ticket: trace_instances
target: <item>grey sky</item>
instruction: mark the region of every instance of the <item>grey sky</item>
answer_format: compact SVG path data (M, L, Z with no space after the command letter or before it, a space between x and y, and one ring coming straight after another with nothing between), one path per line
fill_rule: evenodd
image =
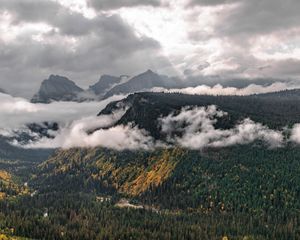
M80 0L76 1L64 0L1 0L0 9L0 87L16 95L29 97L36 91L42 80L53 74L64 75L78 83L81 87L85 87L97 81L102 73L117 75L124 74L133 75L150 68L161 73L183 76L187 73L201 77L216 75L227 77L255 77L298 78L300 74L300 2L296 0L224 0L174 0L170 1L156 0L141 1L133 0L120 1L112 0Z

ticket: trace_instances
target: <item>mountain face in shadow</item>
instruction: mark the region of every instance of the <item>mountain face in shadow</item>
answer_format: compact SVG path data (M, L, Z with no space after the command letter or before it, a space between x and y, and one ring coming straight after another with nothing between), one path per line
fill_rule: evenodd
M89 91L90 91L99 96L103 96L106 92L116 85L120 84L123 78L122 76L118 77L109 75L102 75L97 83L94 84L89 87Z
M37 94L35 94L31 101L31 102L36 103L48 103L52 101L74 101L78 100L78 94L83 92L84 90L79 87L72 81L65 77L57 75L50 75L49 78L43 81Z

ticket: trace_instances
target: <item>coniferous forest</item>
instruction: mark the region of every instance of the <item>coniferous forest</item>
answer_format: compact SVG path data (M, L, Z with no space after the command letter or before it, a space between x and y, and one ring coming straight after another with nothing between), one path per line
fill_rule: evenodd
M2 184L6 197L1 200L0 230L8 236L19 236L37 239L221 239L226 236L230 239L299 239L299 228L300 166L299 157L300 149L295 147L271 150L249 145L214 150L206 149L201 152L179 149L159 150L155 152L116 152L100 148L87 150L77 149L57 152L52 158L38 166L28 184L31 189L12 187L18 183Z

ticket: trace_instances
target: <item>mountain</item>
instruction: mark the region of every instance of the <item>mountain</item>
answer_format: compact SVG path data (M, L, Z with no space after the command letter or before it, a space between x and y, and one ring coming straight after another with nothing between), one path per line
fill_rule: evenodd
M122 76L118 77L113 76L109 75L102 75L99 80L98 82L93 85L89 87L89 90L96 94L96 95L101 96L102 96L109 90L114 86L118 84L122 81L123 77Z
M97 83L93 84L86 90L84 90L79 87L72 81L65 77L56 75L50 75L49 78L43 81L37 94L36 93L30 102L37 103L48 103L52 101L88 101L95 98L97 99L102 98L104 99L117 94L125 94L137 92L155 87L177 87L181 86L180 80L176 78L170 78L166 76L160 75L149 70L130 79L128 75L122 75L118 77L110 75L102 75Z
M72 81L65 77L57 75L50 75L49 78L43 81L37 94L35 94L31 101L31 102L36 103L48 103L52 101L78 101L79 97L78 98L78 94L82 93L84 90L79 87Z
M126 82L122 84L117 85L107 92L104 96L104 98L107 98L114 95L119 94L125 94L137 92L142 91L146 89L150 89L154 87L165 87L165 88L178 86L176 80L178 79L169 78L166 76L160 75L156 73L151 70L147 70L147 71L136 76L132 78Z
M161 75L156 73L151 70L147 70L147 71L131 78L127 75L115 76L105 74L101 76L98 82L92 85L86 90L80 88L72 81L65 77L54 75L50 75L49 78L43 81L37 94L35 94L31 101L34 103L48 103L52 101L87 101L105 99L114 95L122 94L126 95L131 93L140 92L154 88L178 88L195 87L200 85L215 86L216 84L220 84L224 87L230 87L243 88L253 84L264 86L268 86L277 82L290 82L277 79L223 79L210 77L204 79L197 77L189 77L183 80L177 77L169 77L165 75Z
M98 115L105 114L110 114L120 106L127 106L127 111L115 125L132 123L148 131L154 138L158 139L162 137L160 132L160 126L158 122L159 117L166 116L172 112L177 111L186 106L200 106L215 105L229 114L230 118L224 118L223 127L227 128L231 127L238 121L249 117L254 121L262 123L272 128L279 129L292 124L299 122L300 108L300 94L291 94L299 92L299 90L291 90L268 94L263 94L248 96L220 96L198 95L189 95L177 93L162 93L146 92L131 94L125 99L108 104ZM279 96L290 96L284 98Z

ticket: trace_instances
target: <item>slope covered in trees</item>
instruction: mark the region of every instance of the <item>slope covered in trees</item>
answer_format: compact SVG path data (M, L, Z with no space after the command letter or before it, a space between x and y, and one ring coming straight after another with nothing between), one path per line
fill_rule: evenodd
M30 168L26 168L29 188L28 193L0 200L0 233L40 239L223 239L288 239L300 239L300 147L289 142L282 147L270 149L259 141L255 141L250 144L238 144L230 147L206 148L191 150L178 147L160 148L150 151L139 150L133 151L118 151L102 148L75 148L64 150L57 150L51 158L37 165L38 161ZM129 108L117 124L125 124L131 122L147 130L157 139L161 137L160 126L156 124L158 118L179 110L184 106L200 106L215 105L229 114L217 122L217 128L230 128L240 120L246 117L265 124L274 129L280 129L299 122L300 107L297 92L291 94L283 92L245 97L197 96L179 94L145 93L134 94L122 101L109 104L100 114L108 114L117 109L119 104L126 104Z
M278 93L247 96L220 96L198 95L189 95L177 93L138 93L130 95L126 99L111 103L98 114L109 114L116 110L121 104L129 107L125 114L116 124L122 124L133 123L146 130L157 139L161 138L160 127L158 120L160 117L165 116L175 111L179 111L183 106L202 106L215 105L222 110L228 113L229 117L223 123L223 127L228 128L238 121L248 117L255 121L266 125L273 129L281 129L299 122L300 116L300 94L293 94L288 91L278 92ZM290 90L296 92L298 90ZM287 95L290 97L282 97Z
M57 152L54 157L39 166L35 176L29 183L32 189L37 190L38 194L32 197L23 195L17 202L4 203L0 206L3 216L0 228L14 227L19 235L39 238L43 234L49 238L56 235L58 239L106 239L130 238L135 239L154 239L158 237L165 239L220 239L225 235L232 239L242 239L246 236L253 236L249 239L299 239L300 181L299 177L300 167L300 148L290 146L285 148L269 150L258 146L248 145L219 149L206 149L201 152L181 149L158 150L154 152L117 152L99 148L86 150L78 149ZM124 196L133 204L144 206L144 209L120 209L114 205ZM103 202L98 199L108 199ZM47 217L43 216L47 211ZM62 237L61 232L66 233Z

